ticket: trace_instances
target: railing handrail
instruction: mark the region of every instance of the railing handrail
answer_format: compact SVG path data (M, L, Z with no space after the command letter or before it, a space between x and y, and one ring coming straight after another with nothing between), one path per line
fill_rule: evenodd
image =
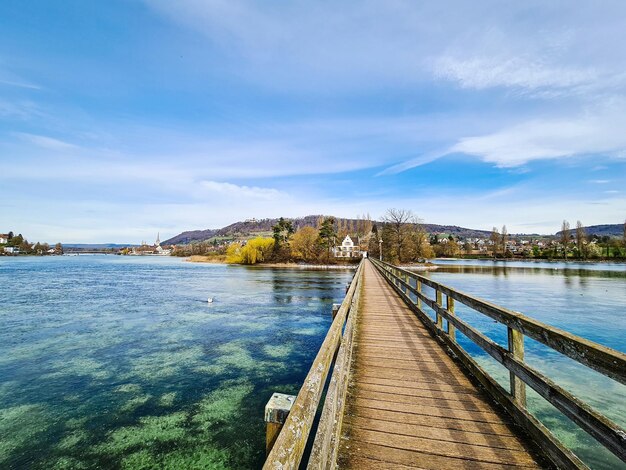
M519 336L516 351L510 334L513 329L520 332L622 383L626 367L626 355L529 318L521 313L512 311L461 292L420 275L384 262L372 260L412 309L416 311L431 330L446 342L456 354L463 356L466 364L507 409L524 421L524 427L536 437L548 443L548 452L558 463L575 468L585 468L584 464L573 454L562 446L536 419L527 413L525 405L525 391L522 385L516 385L519 380L527 384L620 459L626 462L626 431L609 419L553 382L523 361L523 336ZM508 326L509 332L509 351L501 346L456 316L453 301L450 308L450 299L456 299L473 309ZM456 343L454 335L449 333L456 328L511 372L511 390L507 392L474 362L466 351ZM567 345L575 344L591 352L591 359L583 360L569 347L553 347L556 337L563 338ZM614 357L614 366L609 370L622 369L610 374L597 357ZM436 326L420 307L422 301L437 314ZM436 290L436 300L430 299L420 291L422 283ZM442 306L441 293L448 295L448 308ZM407 290L417 297L417 306L407 294ZM402 277L416 279L416 288ZM444 332L442 317L448 321L448 332ZM500 396L504 393L508 394L510 398ZM540 336L539 331L545 332Z
M263 469L298 469L304 453L330 368L336 353L341 344L343 328L350 313L353 300L361 279L363 268L363 261L361 261L344 299L317 354L291 409L282 429L265 461Z
M621 383L626 385L626 354L555 327L549 325L518 312L505 308L450 287L418 274L383 261L373 260L377 263L392 267L430 287L443 293L479 312L484 314L497 321L522 333L530 338L535 340Z

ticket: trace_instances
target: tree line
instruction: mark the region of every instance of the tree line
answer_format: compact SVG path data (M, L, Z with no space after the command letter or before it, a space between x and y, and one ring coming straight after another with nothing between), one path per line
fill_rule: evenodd
M63 254L63 247L61 243L58 243L52 247L47 243L42 243L38 242L32 243L27 240L22 234L15 235L11 230L7 235L7 243L3 245L0 245L0 253L8 253L9 251L3 248L14 248L19 250L19 254L36 255L47 255L54 254L58 255Z

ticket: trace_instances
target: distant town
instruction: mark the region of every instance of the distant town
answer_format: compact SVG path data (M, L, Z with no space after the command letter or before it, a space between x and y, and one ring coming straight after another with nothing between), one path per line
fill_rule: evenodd
M221 229L185 232L162 242L158 233L154 242L143 241L136 245L49 244L41 242L31 243L20 233L0 233L0 256L46 256L97 253L103 253L130 256L168 256L191 257L193 261L210 261L243 264L298 262L318 264L348 263L366 256L380 257L396 263L419 263L434 258L461 258L611 260L626 259L626 223L585 227L579 220L573 228L564 220L560 231L552 235L526 234L509 234L505 226L492 228L491 232L460 227L424 224L409 210L390 209L380 221L373 221L366 215L351 219L328 216L309 216L301 218L251 219L235 223Z

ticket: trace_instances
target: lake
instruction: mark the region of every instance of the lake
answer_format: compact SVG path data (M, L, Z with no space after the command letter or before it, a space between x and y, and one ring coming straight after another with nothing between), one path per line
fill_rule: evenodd
M68 469L95 468L259 468L264 458L263 407L273 391L296 394L331 322L331 303L340 301L354 272L258 268L188 263L176 258L101 256L0 258L0 468ZM622 351L626 351L626 265L613 264L454 262L441 261L439 270L428 275L437 280ZM624 426L626 422L625 388L534 342L526 340L526 360ZM529 392L529 407L594 468L624 468L623 464L592 443L538 397ZM457 313L502 344L507 331L493 322L465 310L457 303ZM506 372L460 336L460 340L503 384L508 381Z
M188 263L176 258L101 256L0 258L0 468L20 469L143 468L260 468L265 456L264 406L274 391L296 394L330 324L332 303L341 300L353 271L310 271L291 269L270 269Z

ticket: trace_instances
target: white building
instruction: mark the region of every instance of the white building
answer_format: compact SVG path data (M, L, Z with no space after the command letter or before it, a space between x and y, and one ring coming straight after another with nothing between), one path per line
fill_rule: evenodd
M353 240L347 235L344 239L341 245L333 248L333 252L335 257L342 258L355 258L362 257L363 255L358 246L355 246Z

